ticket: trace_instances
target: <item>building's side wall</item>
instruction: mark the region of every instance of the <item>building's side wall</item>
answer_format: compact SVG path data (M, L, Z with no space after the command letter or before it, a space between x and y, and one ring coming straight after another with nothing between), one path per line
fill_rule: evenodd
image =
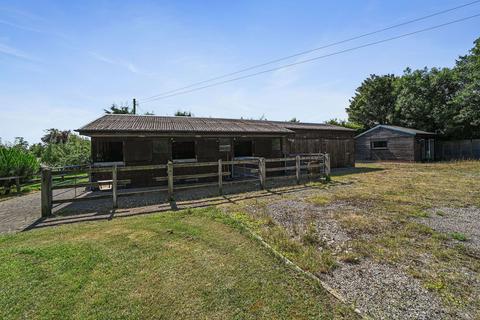
M228 137L223 138L207 137L177 137L173 138L149 137L91 137L92 151L92 158L94 163L99 161L97 152L99 144L105 142L123 142L123 162L125 166L133 166L155 164L165 164L172 159L172 141L195 141L196 162L213 162L219 159L226 160L232 160L234 156L234 144L235 140L245 140L252 141L252 156L270 158L278 158L283 156L281 137L244 137L240 138ZM131 179L131 186L149 186L158 185L154 177L166 176L166 170L161 170L128 171L130 172L119 175L119 179ZM206 167L201 167L179 168L175 169L175 175L187 175L199 173L213 173L218 171L217 166ZM95 180L107 180L111 179L111 173L97 173L93 176ZM231 144L229 149L220 150L221 141L224 144ZM273 148L273 140L278 140L280 148ZM230 170L226 165L224 171ZM214 180L217 178L213 178L209 180Z
M382 128L379 128L370 132L355 139L355 149L356 151L355 156L356 160L391 160L410 161L414 161L416 153L415 142L414 136ZM388 145L386 149L371 149L371 141L387 141Z
M292 155L297 154L320 153L326 153L330 154L331 164L331 168L342 167L350 167L355 165L355 152L354 131L318 130L295 130L295 135L285 139L286 148L284 149L286 153Z
M236 140L247 140L252 141L252 157L280 158L288 155L327 152L331 157L331 167L341 167L354 166L354 147L353 132L342 132L303 130L286 137L225 137L221 138L215 137L177 137L173 138L163 137L91 137L93 162L98 162L98 145L104 142L121 142L123 146L123 162L125 166L134 166L154 164L165 164L172 159L172 142L195 141L196 162L213 162L219 159L230 160L234 158L234 146ZM156 170L132 171L119 174L119 179L131 179L131 186L153 186L159 184L155 181L155 177L161 177L166 175L166 169ZM212 173L218 170L217 166L205 167L175 168L174 175L187 175L199 173ZM98 173L94 175L94 180L111 180L111 173ZM270 163L269 167L274 167L282 163ZM228 172L231 168L225 166L224 171ZM221 148L221 144L224 147L229 144L231 148Z

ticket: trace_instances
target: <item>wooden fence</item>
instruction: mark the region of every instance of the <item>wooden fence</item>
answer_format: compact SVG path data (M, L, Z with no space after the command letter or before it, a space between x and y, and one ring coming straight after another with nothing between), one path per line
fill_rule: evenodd
M226 161L220 159L214 162L177 163L170 161L164 165L127 166L126 167L114 165L110 167L67 169L69 170L43 168L41 175L41 200L42 216L51 216L53 204L67 203L100 199L112 198L112 208L118 208L118 197L158 192L168 192L169 199L173 200L175 190L217 186L220 194L222 194L224 185L243 183L247 181L259 181L262 189L266 188L268 173L284 172L283 177L293 177L299 184L302 176L302 170L312 177L316 172L328 178L330 174L330 158L328 153L312 155L278 158L255 158ZM123 172L150 170L162 170L166 170L166 176L153 177L156 182L166 182L166 186L161 186L151 189L135 190L118 193L118 186L126 186L132 183L130 179L118 179L118 173ZM54 199L52 191L58 189L85 187L98 187L102 185L111 186L111 194L97 194L86 197L81 197ZM54 185L53 183L59 175L87 173L90 178L88 182L70 183L63 181L62 185ZM215 172L205 173L174 175L174 168L199 168L201 167L216 167ZM232 176L235 166L250 166L246 169L251 174L248 179L224 179ZM111 180L90 181L93 173L111 173ZM193 183L187 184L177 182L193 179L204 179L206 178L219 178L214 182ZM224 171L225 167L231 168L231 171ZM278 166L271 166L274 162ZM271 175L268 179L275 178Z
M452 160L475 159L480 159L480 139L465 139L463 140L438 140L435 145L435 156L436 160Z
M14 180L15 181L16 191L18 193L22 192L21 191L21 187L20 180L22 177L18 176L12 176L10 177L1 177L0 180L0 184L2 180L3 181L10 181Z

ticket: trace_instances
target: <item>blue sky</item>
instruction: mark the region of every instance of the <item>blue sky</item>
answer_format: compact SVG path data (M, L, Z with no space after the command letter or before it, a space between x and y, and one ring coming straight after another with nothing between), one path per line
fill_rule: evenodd
M12 141L15 136L23 136L30 142L37 142L46 128L76 129L99 116L114 102L119 103L143 98L272 59L316 47L462 4L463 1L436 0L412 1L282 1L276 0L226 1L14 1L0 0L0 136L3 142ZM320 122L333 118L346 118L345 108L356 87L370 74L399 73L407 66L414 68L451 66L459 55L466 53L480 33L480 17L472 20L434 31L259 76L196 92L140 105L140 111L153 111L158 115L171 115L179 109L192 111L196 116L260 118L263 114L269 120L286 120L295 117L303 121ZM448 14L288 61L293 62L378 40L480 12L480 3Z

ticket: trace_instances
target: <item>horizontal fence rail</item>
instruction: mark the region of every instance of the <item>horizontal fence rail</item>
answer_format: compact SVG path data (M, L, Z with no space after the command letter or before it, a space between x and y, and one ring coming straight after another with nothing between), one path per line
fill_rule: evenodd
M116 164L109 167L92 167L88 166L64 168L43 168L41 174L41 198L42 216L50 216L52 212L52 205L75 202L112 198L112 208L118 208L118 196L140 195L155 192L168 192L168 199L173 200L175 190L218 186L219 193L223 195L223 186L248 182L258 182L262 189L266 189L267 178L270 179L280 177L295 177L296 183L300 183L301 177L306 174L310 177L319 174L328 178L330 174L330 159L329 154L315 154L313 155L299 155L280 158L267 158L255 157L244 159L224 160L220 159L214 162L186 162L178 163L170 161L164 165L120 166ZM166 183L166 186L143 190L134 190L118 193L118 186L127 186L132 183L132 179L118 179L119 172L166 170L166 176L153 176L153 181ZM76 188L105 188L112 192L100 194L95 194L77 198ZM54 199L52 190L75 188L75 197ZM175 174L175 169L190 168L211 168L213 172L190 174ZM111 173L111 179L92 181L92 175L98 173ZM215 179L219 180L199 182L198 179ZM78 179L89 180L77 182Z

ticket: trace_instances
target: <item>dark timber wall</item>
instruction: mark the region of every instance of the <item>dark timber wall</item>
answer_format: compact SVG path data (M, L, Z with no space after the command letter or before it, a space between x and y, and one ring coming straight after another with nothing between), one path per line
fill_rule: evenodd
M252 152L251 156L257 157L276 158L282 157L282 137L248 137L237 138L229 137L225 138L203 137L184 137L174 138L152 137L91 137L92 151L92 156L93 162L102 162L99 152L101 144L111 142L121 142L123 145L123 157L125 166L133 166L155 164L165 164L172 159L172 142L195 141L196 162L206 162L217 161L218 159L227 160L233 159L234 155L234 144L235 140L252 142ZM131 179L134 186L149 186L158 185L155 180L154 177L166 176L166 170L151 170L147 171L132 171L119 176L119 179ZM185 175L189 174L217 172L218 168L215 166L210 167L182 168L175 169L175 175ZM106 180L111 179L111 175L107 173L97 173L93 176L95 180ZM230 148L220 150L221 145L230 145ZM272 147L275 139L279 148ZM223 169L227 172L228 168Z
M286 138L285 147L285 153L289 155L315 153L330 153L331 165L332 168L343 167L352 167L355 163L355 150L354 133L353 131L319 130L295 130L295 135Z
M354 147L353 132L348 131L312 130L299 130L294 134L279 136L274 136L210 137L156 137L152 136L140 137L91 137L93 162L105 162L101 155L105 143L114 142L121 142L123 153L123 165L128 166L133 166L155 164L165 164L172 159L172 142L195 141L195 157L197 162L211 162L219 159L230 160L234 158L235 142L251 142L251 156L255 157L276 158L292 155L325 152L330 154L331 168L338 167L354 166ZM158 185L154 178L166 176L166 170L132 171L119 174L119 179L132 179L131 186L149 186ZM210 167L184 168L175 168L175 175L185 175L199 173L213 173L219 169L215 166ZM93 176L94 180L109 180L112 176L108 173L98 173ZM223 171L228 172L229 168L225 167ZM270 166L282 165L278 163Z
M464 140L450 140L446 141L442 140L437 141L435 145L436 151L435 155L437 160L448 160L471 159L480 159L480 139L466 139Z
M356 151L355 156L356 160L392 160L411 161L415 161L416 157L415 137L411 135L403 133L382 128L378 128L355 139L355 145ZM388 145L386 149L371 149L371 141L388 141Z

